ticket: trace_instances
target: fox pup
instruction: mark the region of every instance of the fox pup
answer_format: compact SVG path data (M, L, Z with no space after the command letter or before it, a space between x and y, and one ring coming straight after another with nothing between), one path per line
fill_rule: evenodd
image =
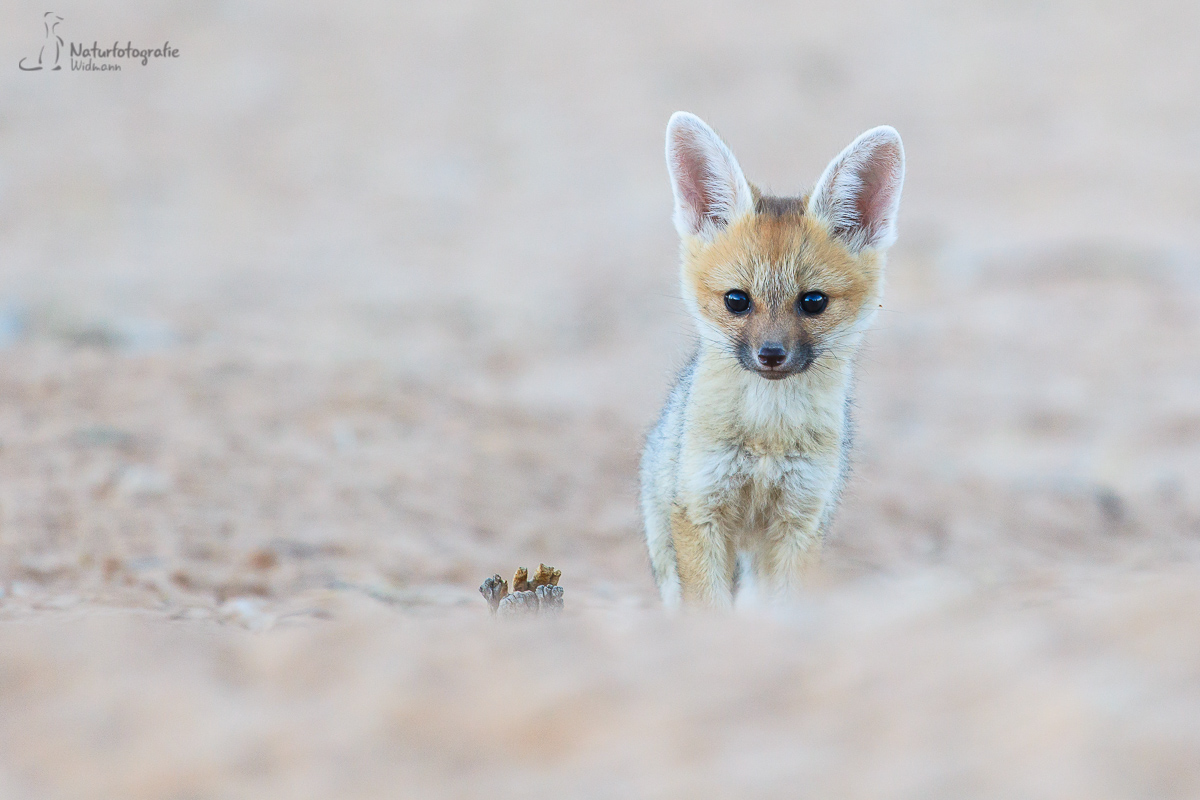
M829 164L809 196L770 197L748 182L731 151L709 126L693 114L674 113L666 131L666 158L674 193L674 222L681 239L683 299L699 330L699 347L679 377L644 450L641 465L642 507L652 568L665 605L729 607L743 594L777 599L795 589L816 556L843 485L851 433L848 410L856 349L882 298L885 250L893 243L904 174L904 151L897 131L884 125L863 133Z

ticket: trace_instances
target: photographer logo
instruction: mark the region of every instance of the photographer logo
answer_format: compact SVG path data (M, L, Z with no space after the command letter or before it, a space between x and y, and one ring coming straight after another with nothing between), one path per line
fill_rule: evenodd
M130 40L123 43L115 40L112 45L103 47L95 39L90 46L82 42L65 42L57 29L65 19L54 12L45 12L43 16L43 40L36 55L23 57L18 64L19 69L26 72L43 71L61 71L64 54L68 57L69 71L102 72L122 71L129 61L144 67L156 59L174 59L179 57L179 49L166 40L161 46L146 48L136 47Z

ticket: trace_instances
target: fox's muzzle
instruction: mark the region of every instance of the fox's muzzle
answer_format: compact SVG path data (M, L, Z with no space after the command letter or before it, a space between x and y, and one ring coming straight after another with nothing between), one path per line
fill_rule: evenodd
M756 348L747 341L738 347L738 359L742 367L770 380L779 380L803 371L809 367L814 359L814 349L811 344L797 343L788 348L781 342L764 342Z

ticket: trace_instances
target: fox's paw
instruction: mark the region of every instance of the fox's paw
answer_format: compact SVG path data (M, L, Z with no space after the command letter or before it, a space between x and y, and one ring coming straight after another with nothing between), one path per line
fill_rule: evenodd
M486 579L480 587L480 591L489 605L491 613L495 614L501 602L508 593L508 583L500 575L496 574L490 578Z
M500 602L498 609L499 615L507 617L528 616L537 615L539 608L538 596L532 591L518 591L507 595Z
M536 591L540 613L550 615L556 615L562 611L564 603L564 588L550 584L539 585Z

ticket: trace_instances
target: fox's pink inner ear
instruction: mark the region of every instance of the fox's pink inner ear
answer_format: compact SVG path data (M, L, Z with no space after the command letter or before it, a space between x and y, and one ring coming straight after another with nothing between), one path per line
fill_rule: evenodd
M827 223L832 234L843 241L854 251L869 248L883 249L895 242L896 222L904 176L904 156L902 143L897 132L888 126L883 126L865 132L832 161L823 174L809 201L809 213Z
M667 131L667 161L675 199L674 221L681 236L696 236L708 238L729 224L737 215L751 210L753 202L749 186L733 154L712 129L696 116L678 111L671 119Z

